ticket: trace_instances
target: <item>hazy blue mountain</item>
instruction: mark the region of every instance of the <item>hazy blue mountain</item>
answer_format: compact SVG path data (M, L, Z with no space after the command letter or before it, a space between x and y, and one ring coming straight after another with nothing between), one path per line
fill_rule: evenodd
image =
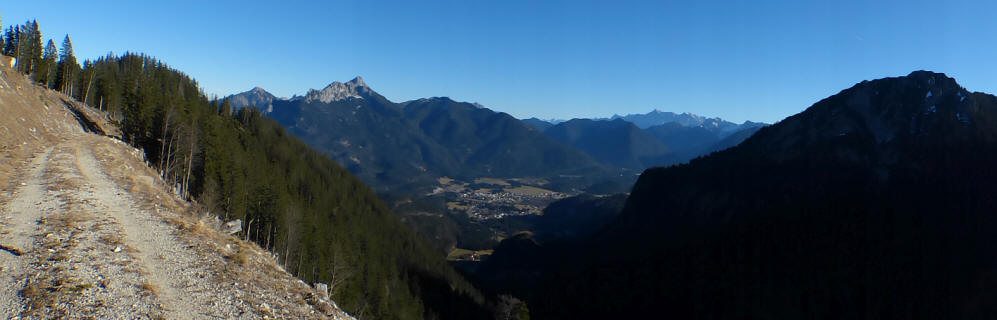
M620 119L608 120L573 119L550 127L544 132L549 136L580 149L599 161L610 165L639 171L651 166L667 164L669 156L669 148L653 136L629 122Z
M581 169L597 169L598 165L593 159L576 149L554 140L517 119L505 113L496 112L478 105L464 102L457 102L444 97L414 100L402 104L407 119L413 121L423 133L447 149L455 160L461 165L460 171L452 175L466 177L495 176L509 177L530 176L543 176L560 173L577 172Z
M661 141L672 150L674 159L678 162L684 162L708 153L724 149L738 144L759 129L764 124L749 122L738 126L738 130L730 133L713 127L695 126L685 126L674 121L644 129L649 133Z
M709 146L707 150L701 154L707 154L711 152L724 150L735 146L743 142L763 127L761 126L752 126L740 130L740 131L735 132Z
M522 121L553 136L557 139L579 148L603 162L617 167L634 168L676 164L684 162L705 154L738 144L759 128L767 124L748 121L738 124L718 118L708 118L689 113L674 113L655 110L645 114L615 115L610 118L578 119L559 122L530 118ZM621 133L610 135L605 124L612 120L623 121L633 123L637 128L642 129L662 143L667 151L661 153L661 148L651 143L636 145L627 139L628 135ZM635 157L644 159L635 159L634 153L621 151L628 148L642 149L644 153ZM616 130L624 130L623 125Z
M687 161L702 154L711 146L721 140L721 133L715 130L711 130L700 126L685 126L676 122L669 122L664 124L649 127L644 130L657 139L672 150L677 160L682 161Z
M522 121L527 124L533 127L542 132L554 125L553 123L533 117L534 118L523 119Z

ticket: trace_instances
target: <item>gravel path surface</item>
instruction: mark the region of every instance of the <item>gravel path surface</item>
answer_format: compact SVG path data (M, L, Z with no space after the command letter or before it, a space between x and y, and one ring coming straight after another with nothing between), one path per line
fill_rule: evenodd
M8 251L0 252L0 310L0 318L9 319L19 315L24 304L23 298L18 293L19 289L24 287L24 281L28 275L36 272L26 261L35 250L34 239L39 231L38 222L45 211L53 210L53 203L47 197L42 185L42 176L53 148L49 148L35 157L31 164L26 179L14 193L14 198L0 217L0 244Z
M99 159L94 155L95 145L129 148L121 143L108 143L105 138L85 133L35 155L21 184L0 215L0 264L3 276L0 280L0 319L31 318L168 319L244 319L309 317L314 318L347 318L342 311L314 308L307 302L309 286L292 279L273 264L268 273L248 270L247 258L266 263L270 257L232 237L226 245L198 243L168 219L167 208L142 196L133 196L134 185L121 186L122 181L152 182L154 178L141 176L148 168L115 168L123 163L110 157ZM129 180L111 178L106 170L136 172ZM234 258L238 252L246 252L238 265L229 262L225 255L226 248ZM253 281L284 281L270 289ZM205 248L222 248L217 255L206 255ZM283 291L272 291L283 285Z

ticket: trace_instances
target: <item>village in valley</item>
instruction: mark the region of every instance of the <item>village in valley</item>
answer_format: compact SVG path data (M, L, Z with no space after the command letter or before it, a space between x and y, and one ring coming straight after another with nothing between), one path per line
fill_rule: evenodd
M450 211L464 213L473 220L499 219L510 216L535 215L542 215L545 207L554 201L565 198L571 195L541 188L547 182L541 179L517 178L510 179L488 178L478 178L471 182L463 182L447 177L437 179L440 185L433 190L432 194L449 194L448 198L447 207Z

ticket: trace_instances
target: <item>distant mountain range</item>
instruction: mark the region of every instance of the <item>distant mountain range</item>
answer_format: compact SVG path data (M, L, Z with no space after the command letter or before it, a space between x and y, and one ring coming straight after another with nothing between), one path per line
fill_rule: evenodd
M689 113L678 114L655 110L646 114L616 115L610 118L578 119L551 122L535 118L524 119L523 122L561 141L581 149L593 157L608 165L639 170L655 166L665 166L685 162L699 156L731 147L738 144L766 124L748 121L738 124L717 118L707 118Z
M556 184L566 188L582 188L605 179L620 180L612 191L626 191L635 174L649 167L672 165L738 143L764 124L749 122L737 124L717 118L707 118L687 113L680 114L656 111L641 115L616 116L600 119L575 119L570 121L530 119L518 120L504 113L496 112L477 104L457 102L445 97L426 98L399 103L391 102L370 88L361 77L344 83L334 82L321 90L310 89L305 95L284 99L278 98L258 87L226 98L235 109L255 106L311 145L328 154L366 182L379 190L406 189L435 183L436 178L444 176L470 178L486 176L513 177L537 176L566 180L562 177L587 177Z
M592 120L610 120L621 119L633 123L638 127L642 129L646 129L655 126L674 123L686 127L705 127L710 129L729 133L749 127L759 127L766 124L749 121L739 124L719 118L710 118L686 112L678 114L671 112L665 112L656 109L644 114L630 114L623 116L616 114L608 118L588 118ZM544 131L548 127L568 120L554 119L545 120L534 117L522 120Z
M638 318L665 310L672 317L686 319L750 319L941 318L982 319L992 317L997 255L993 255L997 224L992 208L997 207L997 169L997 96L967 91L944 74L920 71L901 77L865 81L817 103L798 114L759 130L739 145L678 166L648 169L641 175L618 218L588 240L545 248L534 246L526 252L533 262L525 272L504 269L502 274L531 275L508 287L526 298L536 318ZM494 255L510 262L517 259L497 250Z
M507 114L493 111L476 104L457 102L445 97L428 98L399 103L391 102L367 86L361 77L344 83L334 82L321 90L310 90L306 95L285 99L271 99L267 114L309 144L334 158L359 177L379 190L406 189L435 184L435 178L446 176L471 179L484 176L509 177L575 175L583 173L603 174L608 171L604 166L583 152L549 137ZM274 96L257 89L228 97L235 109L254 105L252 101L266 102Z
M676 123L686 127L702 127L721 132L731 133L747 127L755 127L765 125L762 123L758 123L747 121L741 124L737 124L720 118L709 118L690 113L684 113L678 114L670 112L665 112L657 110L644 114L629 114L624 116L614 115L609 119L622 119L633 123L642 129L646 129L655 126L671 123Z

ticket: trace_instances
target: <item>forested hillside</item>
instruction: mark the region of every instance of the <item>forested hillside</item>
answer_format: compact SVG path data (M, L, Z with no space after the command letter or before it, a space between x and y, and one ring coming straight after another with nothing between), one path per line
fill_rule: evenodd
M40 83L107 112L121 127L124 140L144 150L146 159L181 196L196 201L204 208L226 220L242 219L246 237L276 254L286 269L305 281L329 283L333 297L343 309L362 319L486 318L482 296L445 263L443 256L429 248L395 218L370 189L339 165L286 133L280 125L250 108L233 113L228 103L209 100L192 78L151 57L140 54L108 55L79 65L73 53L71 40L67 35L60 52L51 40L43 49L38 23L32 22L9 28L3 37L3 54L18 57L16 67Z

